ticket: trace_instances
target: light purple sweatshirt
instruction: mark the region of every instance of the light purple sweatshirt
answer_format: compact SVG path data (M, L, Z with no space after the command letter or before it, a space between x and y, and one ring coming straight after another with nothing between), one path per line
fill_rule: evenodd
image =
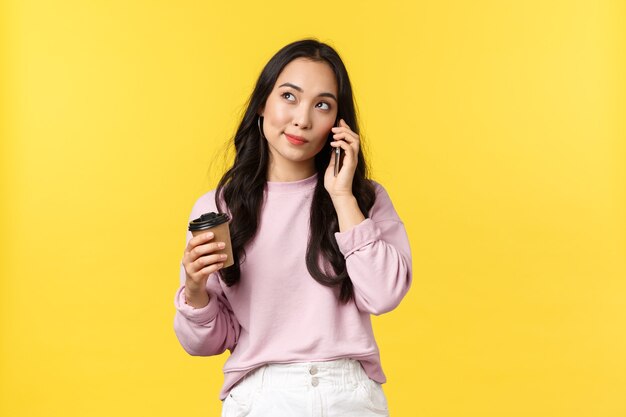
M264 204L255 238L247 244L245 261L241 266L241 280L232 287L227 287L215 273L209 276L206 287L210 300L206 307L195 309L184 302L185 271L181 261L180 286L175 296L174 330L180 343L191 356L208 356L222 354L227 348L231 353L223 367L224 383L219 396L223 401L231 389L245 374L266 363L287 363L351 358L359 361L370 378L381 383L386 382L371 324L371 314L378 315L394 309L406 294L412 282L412 262L409 242L404 225L398 216L385 189L375 181L376 201L366 219L348 231L335 233L338 245L345 258L347 270L354 287L355 299L347 304L338 302L339 289L326 287L314 280L307 270L305 258L309 228L309 210L317 178L317 173L309 178L292 182L267 182ZM218 211L215 204L215 189L201 196L192 208L189 221L206 212ZM187 243L193 235L187 231Z

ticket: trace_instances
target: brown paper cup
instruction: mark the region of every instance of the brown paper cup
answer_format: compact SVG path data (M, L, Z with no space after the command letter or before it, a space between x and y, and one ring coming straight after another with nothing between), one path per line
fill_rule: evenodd
M194 237L200 234L206 233L210 231L214 233L214 238L209 242L225 242L225 248L211 253L214 254L226 254L227 258L224 262L223 268L229 267L234 264L229 228L229 224L227 222L207 229L191 231Z

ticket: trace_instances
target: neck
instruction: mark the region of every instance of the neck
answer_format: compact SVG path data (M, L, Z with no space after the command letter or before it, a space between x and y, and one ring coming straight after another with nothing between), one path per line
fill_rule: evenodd
M270 161L267 172L267 181L274 182L290 182L297 181L308 178L315 174L316 170L312 160L310 164L303 165L295 163L279 165Z

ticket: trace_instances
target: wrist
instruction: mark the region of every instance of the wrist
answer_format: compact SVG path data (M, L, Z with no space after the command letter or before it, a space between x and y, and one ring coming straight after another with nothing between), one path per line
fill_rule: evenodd
M363 221L365 218L359 207L357 199L352 194L348 195L332 197L332 201L336 211L339 225L339 231L344 232L349 230Z
M183 293L184 296L185 304L189 305L194 308L202 308L208 305L209 299L209 295L205 289L201 289L197 291L191 290L186 286Z
M348 194L344 194L330 195L332 201L334 205L341 204L352 204L357 202L355 196L351 193L346 193Z

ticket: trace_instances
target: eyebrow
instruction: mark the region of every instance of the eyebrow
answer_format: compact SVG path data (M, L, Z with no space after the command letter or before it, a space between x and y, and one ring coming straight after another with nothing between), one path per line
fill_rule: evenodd
M299 92L303 92L303 89L300 87L291 83L287 82L280 85L279 87L282 87L287 86L293 88ZM334 94L333 94L329 92L323 92L317 95L317 97L328 97L334 99L337 103L338 101Z

